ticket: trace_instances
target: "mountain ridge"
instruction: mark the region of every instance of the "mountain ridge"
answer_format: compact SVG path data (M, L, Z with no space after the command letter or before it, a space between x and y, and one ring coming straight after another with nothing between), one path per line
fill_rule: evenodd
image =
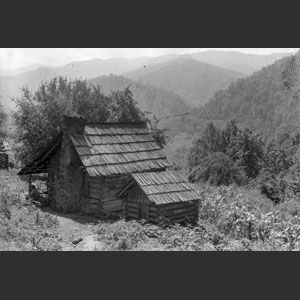
M156 57L148 57L146 56L134 59L129 59L121 58L105 60L96 58L92 60L75 62L72 62L63 66L59 66L53 67L44 65L32 70L12 75L15 72L20 72L20 69L11 70L11 75L8 74L0 76L0 101L7 112L15 106L9 98L20 96L20 91L22 86L26 86L32 91L36 90L42 81L48 80L56 76L64 76L71 79L77 78L90 79L100 76L112 74L118 75L141 68L148 68L156 64L162 64L170 62L179 57L184 57L185 55L169 54ZM272 54L273 59L284 54ZM219 55L224 55L223 51L217 51ZM188 57L194 56L198 53L189 54ZM36 67L31 65L30 68L34 68ZM185 94L181 96L185 99ZM204 51L203 54L209 51Z
M224 69L213 65L200 62L190 58L189 56L177 58L162 64L157 64L150 66L147 68L142 68L123 74L123 76L139 81L145 85L149 84L159 88L176 94L187 100L189 104L198 107L198 106L206 103L212 96L218 90L227 88L231 83L246 76L242 73Z

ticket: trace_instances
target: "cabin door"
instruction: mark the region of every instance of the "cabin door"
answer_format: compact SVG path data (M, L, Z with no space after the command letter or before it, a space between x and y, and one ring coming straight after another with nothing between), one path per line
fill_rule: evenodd
M140 218L145 220L148 221L149 219L149 207L148 200L143 197L142 198L140 204Z

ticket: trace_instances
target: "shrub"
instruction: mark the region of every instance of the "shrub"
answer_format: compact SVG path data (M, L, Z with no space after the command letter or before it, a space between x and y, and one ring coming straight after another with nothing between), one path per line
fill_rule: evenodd
M219 152L210 155L201 159L198 166L192 170L189 176L189 180L192 182L197 182L202 181L207 182L210 184L219 186L222 185L229 185L235 183L239 185L246 183L246 176L244 171L242 167L237 166L230 157L223 153Z

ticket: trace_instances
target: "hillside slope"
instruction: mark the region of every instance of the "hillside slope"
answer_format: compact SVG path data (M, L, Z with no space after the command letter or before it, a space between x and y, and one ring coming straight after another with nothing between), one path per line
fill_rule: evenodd
M73 62L60 67L49 67L51 66L37 68L30 70L31 67L18 69L11 71L12 74L0 76L0 100L5 110L14 109L14 104L10 98L20 96L20 91L23 86L27 86L32 91L36 90L42 81L46 81L56 76L63 76L72 79L80 78L85 79L89 79L105 75L113 74L117 75L146 65L149 66L153 64L162 63L174 59L175 55L166 55L158 57L142 57L134 59L130 59L120 58L103 60L101 59L95 59L84 61ZM21 73L19 74L14 74L14 72ZM22 72L23 69L27 72Z
M257 71L261 70L262 68L272 64L277 60L292 55L289 53L277 53L269 55L259 55L247 54L235 51L221 51L211 50L208 51L191 54L190 53L190 57L198 61L215 65L224 68L244 73L246 75L250 75Z
M207 103L217 90L226 88L233 82L245 76L241 73L228 70L211 65L199 62L189 58L184 57L179 59L174 59L163 64L158 64L132 71L124 74L127 77L141 82L146 85L152 85L156 87L176 94L187 100L190 105L197 106Z
M119 91L123 90L127 87L130 86L131 91L133 92L134 98L138 103L139 107L144 111L148 111L154 114L158 117L164 117L169 115L185 113L190 112L192 108L179 96L174 94L157 88L153 86L143 84L127 78L120 76L111 75L109 76L102 76L88 81L89 84L94 86L101 85L102 90L105 94L109 94L113 91Z
M293 91L287 90L284 86L282 78L282 74L286 67L289 58L283 58L272 65L264 68L260 71L247 78L239 80L224 91L220 91L201 109L197 113L198 119L205 120L210 120L227 121L231 119L235 119L239 122L247 126L254 131L262 133L266 137L270 137L286 131L295 117L295 113L299 103L299 99L295 98Z

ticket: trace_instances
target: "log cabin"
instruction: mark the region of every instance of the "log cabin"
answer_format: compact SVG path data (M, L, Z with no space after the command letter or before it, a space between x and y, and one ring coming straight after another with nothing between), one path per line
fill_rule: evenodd
M146 172L159 172L164 171L170 166L164 154L150 133L146 123L142 122L136 123L108 123L88 124L82 116L64 116L62 132L46 147L45 151L34 160L23 168L17 175L27 175L31 178L33 174L47 173L48 197L52 208L65 213L70 212L80 212L101 218L124 212L123 200L118 197L118 193L130 179L131 173Z
M158 172L140 173L132 174L131 179L121 191L120 190L119 197L125 202L125 216L127 220L134 219L138 220L143 219L149 222L158 224L161 220L167 219L173 223L180 223L185 221L189 222L197 222L199 215L199 204L200 196L199 194L181 173L173 171L166 171L164 172Z

